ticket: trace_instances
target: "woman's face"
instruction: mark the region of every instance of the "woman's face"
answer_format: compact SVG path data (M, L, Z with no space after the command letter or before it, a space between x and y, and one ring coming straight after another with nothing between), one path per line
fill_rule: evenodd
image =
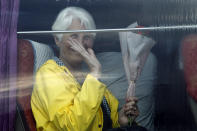
M72 49L70 44L68 43L68 39L71 38L76 40L87 50L88 48L92 48L93 44L93 38L92 34L88 33L72 33L68 34L64 34L61 41L60 42L56 40L56 43L60 49L60 58L66 61L67 62L71 62L73 64L77 64L82 62L83 61L83 57L77 52ZM80 20L78 19L73 19L72 23L71 24L68 29L69 30L85 30L85 26L81 24Z

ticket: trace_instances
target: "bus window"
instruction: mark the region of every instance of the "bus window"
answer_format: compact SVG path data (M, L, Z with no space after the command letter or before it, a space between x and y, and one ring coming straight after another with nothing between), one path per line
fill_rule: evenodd
M138 99L137 104L139 113L134 120L137 124L149 130L196 130L197 122L197 105L196 68L195 52L197 42L196 27L196 7L197 1L191 0L186 1L182 0L151 0L147 1L143 0L125 0L123 1L113 0L46 0L42 1L38 0L31 1L21 0L20 5L17 33L19 56L19 79L25 83L23 88L18 90L17 107L17 117L21 122L16 123L16 130L25 129L35 130L35 118L38 125L42 125L38 121L42 119L36 115L37 109L34 105L32 114L30 103L33 88L38 87L43 84L38 80L36 82L36 72L40 73L46 61L50 60L66 67L64 72L68 73L67 68L71 70L68 72L73 75L80 88L82 87L78 93L77 89L69 89L73 94L67 98L65 96L59 97L61 94L58 87L56 91L52 89L54 96L68 99L72 99L73 110L71 111L66 107L64 102L57 104L57 108L63 107L57 111L62 112L64 107L68 114L73 112L75 104L80 101L75 100L81 95L75 95L86 89L83 85L86 81L86 78L91 71L98 68L100 74L98 80L105 84L107 88L118 101L117 112L122 110L127 103L128 87L135 87L132 94ZM83 22L79 28L79 20L74 21L72 20L67 28L58 30L52 28L59 12L67 7L72 7L70 6L83 8L90 13L95 22L96 28L90 28ZM53 120L50 124L56 127L52 129L61 129L61 123L57 124L59 117L53 115L52 110L46 108L46 103L41 103L39 108L44 108L43 111L49 111L47 118L53 116ZM83 61L80 67L80 71L76 68L77 71L70 67L69 62L75 60ZM89 105L95 99L89 94L92 98L86 106L79 106L79 110L88 109ZM100 123L93 129L103 128L110 124L105 124L105 118L104 123ZM59 82L49 79L46 84L51 87L50 80L60 86L64 81ZM56 99L51 92L47 92L51 99L55 101ZM25 77L20 77L26 73L28 74L28 82ZM90 56L92 49L96 57ZM32 94L38 97L43 93ZM110 109L115 105L114 101L114 105L109 103ZM28 100L28 104L24 104L24 100ZM72 120L78 118L74 114ZM66 31L59 33L52 31ZM80 129L87 129L85 125ZM105 100L101 99L99 105ZM108 103L111 100L106 98ZM126 48L122 46L126 43ZM23 89L28 89L26 93ZM32 100L36 102L36 97ZM24 93L28 94L21 97ZM62 36L60 40L58 36ZM92 57L92 61L88 60ZM134 75L136 79L132 79ZM66 125L66 129L73 127L67 127ZM56 110L53 104L53 109ZM113 114L113 109L110 113ZM79 53L72 53L77 51ZM98 94L91 90L93 93Z

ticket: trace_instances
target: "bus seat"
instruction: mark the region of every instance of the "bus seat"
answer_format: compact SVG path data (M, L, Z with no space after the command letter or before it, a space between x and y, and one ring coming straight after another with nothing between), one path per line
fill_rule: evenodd
M52 49L47 45L28 40L18 39L18 66L18 75L17 94L17 111L16 126L15 128L19 130L24 129L22 130L36 131L36 126L31 109L31 107L30 103L34 77L33 77L38 68L46 61L55 55Z
M193 114L194 119L196 123L196 127L197 125L197 86L196 88L197 77L196 72L197 74L197 69L196 67L197 61L196 57L197 53L197 34L192 34L185 36L182 42L181 48L182 62L184 73L185 80L187 85L188 98L190 107Z

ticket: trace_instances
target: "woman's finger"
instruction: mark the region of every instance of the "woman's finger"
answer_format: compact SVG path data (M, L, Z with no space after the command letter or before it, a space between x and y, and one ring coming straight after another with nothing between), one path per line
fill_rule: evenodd
M78 52L80 51L79 47L78 47L71 42L72 41L67 41L67 44L68 42L72 49L73 49Z
M96 57L94 51L90 48L87 49L87 50L89 54L95 58Z
M137 115L139 114L136 112L131 110L126 112L125 111L125 115L129 116L130 115L138 116Z
M79 53L84 57L87 59L91 59L90 58L89 54L85 49L77 40L74 40L70 38L69 37L68 42L71 46L72 48L73 49Z
M126 110L125 115L133 115L138 116L139 115L139 111L137 110L130 110L128 111L127 112Z
M137 107L132 105L130 106L125 106L124 111L135 110L137 110Z
M124 110L125 112L132 111L137 111L137 109L131 108L125 108Z
M89 54L93 55L94 53L94 51L90 48L87 49L87 50Z
M78 41L71 38L68 38L68 42L69 41L71 46L73 46L79 50L80 51L85 50L82 46Z
M85 49L82 45L78 40L74 39L71 38L72 41L80 47L80 48L85 50Z
M130 97L128 98L127 98L126 102L134 101L137 102L139 100L135 97Z
M136 102L135 101L131 101L125 104L126 107L135 106L136 104Z
M80 50L80 48L75 42L70 39L67 40L67 41L71 47L73 47L78 50Z

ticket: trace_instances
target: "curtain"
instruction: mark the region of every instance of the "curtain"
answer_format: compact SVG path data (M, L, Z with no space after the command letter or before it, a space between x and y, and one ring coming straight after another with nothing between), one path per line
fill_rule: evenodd
M19 0L0 0L0 130L4 131L8 131L14 130L15 115L16 109L16 91L17 61L17 40L16 36L17 28L17 23L19 4Z

